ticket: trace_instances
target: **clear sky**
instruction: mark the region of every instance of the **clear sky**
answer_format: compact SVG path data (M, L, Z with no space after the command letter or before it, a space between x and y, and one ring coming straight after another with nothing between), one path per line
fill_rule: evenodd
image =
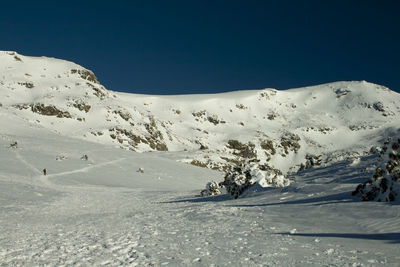
M101 83L110 90L151 94L180 94L221 92L242 89L276 88L285 89L345 80L365 80L387 86L400 93L400 1L379 0L347 1L337 0L299 1L211 0L117 1L42 1L3 1L0 5L0 49L16 51L22 55L55 57L72 61L94 71Z

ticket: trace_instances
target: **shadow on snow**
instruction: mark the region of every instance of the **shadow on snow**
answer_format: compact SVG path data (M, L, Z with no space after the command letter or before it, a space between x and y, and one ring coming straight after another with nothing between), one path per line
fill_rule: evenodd
M281 233L277 233L275 234L282 235L296 236L313 237L318 237L322 238L326 237L343 238L358 239L373 240L377 240L386 241L390 243L394 243L395 244L400 243L400 233L378 233L370 234L348 233L295 233L283 232Z
M215 202L220 202L232 200L234 199L228 194L223 194L221 195L214 196L202 197L200 196L191 198L187 198L176 200L169 201L163 202L161 203L183 203L187 202L192 203L196 203Z
M318 197L311 198L301 199L286 201L270 203L256 204L251 204L233 205L236 207L261 207L272 206L287 205L306 204L317 205L315 206L324 205L339 203L360 202L351 196L351 192L342 192L340 193Z
M268 206L289 205L304 204L319 205L323 205L339 203L360 202L360 201L351 196L351 191L318 197L301 199L287 201L268 203L241 204L233 205L231 206L238 207L259 207ZM235 201L229 194L223 194L223 195L204 197L200 197L186 198L182 199L163 202L164 203L182 203L186 202L195 203L216 202ZM241 200L245 200L255 196L248 196L241 198L237 199L237 201Z

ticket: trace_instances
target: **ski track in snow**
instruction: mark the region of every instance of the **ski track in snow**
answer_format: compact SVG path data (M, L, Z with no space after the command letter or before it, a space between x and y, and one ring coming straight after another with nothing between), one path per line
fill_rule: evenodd
M69 177L80 174L117 180L128 174L133 179L159 178L174 181L177 177L171 174L171 169L159 169L157 156L149 155L156 163L152 169L144 169L147 176L137 173L132 165L143 166L149 159L129 159L117 153L110 156L103 150L84 149L91 155L101 155L91 163L73 158L56 163L58 170L65 170L45 176L34 166L32 154L40 158L43 148L39 147L37 152L26 149L9 149L14 158L0 151L0 157L8 156L10 165L16 165L15 174L0 174L1 191L0 200L3 204L0 208L0 266L113 266L117 265L132 266L380 266L397 266L400 259L398 254L400 241L399 207L380 203L366 203L354 201L348 193L355 187L353 180L363 178L358 173L372 163L368 160L360 162L357 167L348 168L345 161L330 166L307 170L292 177L292 186L282 189L269 189L265 192L250 194L245 198L233 200L226 196L204 198L194 197L200 190L177 191L161 188L157 190L157 184L153 182L151 191L129 186L110 186L89 184L77 176L72 184ZM111 168L124 171L115 177L101 173ZM372 174L367 172L363 174L366 178ZM181 176L193 175L192 171Z
M384 264L395 267L399 257L388 259L383 250L370 249L366 246L352 246L340 243L340 234L306 234L295 228L297 219L291 212L300 207L285 208L285 202L290 201L291 196L281 197L282 206L255 205L251 198L240 199L235 201L223 196L212 198L195 198L186 192L144 192L129 188L114 188L98 186L63 186L47 182L43 185L65 192L63 196L42 206L33 206L22 214L15 212L12 220L2 222L0 257L2 266L30 265L63 266L77 265L108 266L122 265L131 266L281 266L375 266ZM49 178L67 176L72 173L87 172L96 168L121 162L126 159L122 158L70 171L48 175ZM323 211L322 205L315 207L303 203L303 209L317 215ZM17 158L33 171L39 172L17 152ZM380 221L368 220L366 228L372 228ZM394 224L393 228L384 228L398 231L399 227ZM380 241L367 240L372 243ZM323 183L328 181L317 180Z
M92 169L101 167L117 163L126 159L124 158L120 159L119 159L96 164L79 169L71 171L64 172L52 174L46 175L47 178L62 176L75 173L83 172L87 172Z
M121 159L114 160L101 163L97 163L90 166L84 167L76 170L63 172L53 174L41 175L40 178L43 183L49 186L52 186L50 182L49 183L49 178L59 177L77 173L86 172L90 171L92 169L96 168L100 168L108 165L112 165L114 164L122 161L126 159L125 158L121 158Z
M350 181L355 177L355 173L370 163L361 162L358 170L346 168L346 163L339 163L329 167L312 169L293 177L292 187L282 189L274 189L235 200L225 196L202 198L194 197L198 192L189 191L177 192L169 190L159 191L120 186L91 185L79 180L75 183L63 184L71 175L82 173L90 174L95 171L102 171L104 167L125 168L131 164L124 156L111 160L103 157L92 164L80 160L76 166L85 166L44 176L25 156L26 150L12 150L15 155L16 166L21 164L32 174L31 179L21 180L5 175L0 177L11 190L26 190L21 202L7 202L1 210L0 253L0 266L69 266L73 265L94 266L277 266L396 266L400 258L397 254L400 241L399 208L392 206L394 214L390 217L383 210L374 217L367 217L362 203L349 201L346 191L354 185L346 185L346 177ZM171 176L155 166L155 170L145 170L165 179ZM63 166L69 166L67 161L58 162ZM375 209L378 203L371 203Z
M119 162L126 160L125 158L118 159L95 164L78 169L71 171L62 172L58 173L43 175L42 171L38 169L24 158L21 155L18 151L15 151L16 158L22 163L35 173L38 176L33 177L33 179L38 178L47 186L51 187L55 186L50 183L49 178L64 176L71 174L79 173L83 172L87 172L95 168L100 168L108 165L112 165Z
M39 170L33 165L28 162L22 157L18 151L15 151L16 158L22 163L26 166L36 174L40 175L41 173L41 171Z

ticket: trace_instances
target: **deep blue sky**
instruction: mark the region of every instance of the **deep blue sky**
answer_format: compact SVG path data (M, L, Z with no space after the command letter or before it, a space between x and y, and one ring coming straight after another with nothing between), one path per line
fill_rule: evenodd
M148 0L136 1L54 1L9 1L1 3L0 22L0 50L13 50L25 55L55 57L72 61L94 71L102 84L112 90L136 93L159 94L211 93L243 89L256 89L269 87L285 89L342 80L365 80L387 86L393 90L400 92L400 6L395 0L357 1L326 0L312 1L262 1L244 0L240 1L196 0L177 1L173 0L155 1Z

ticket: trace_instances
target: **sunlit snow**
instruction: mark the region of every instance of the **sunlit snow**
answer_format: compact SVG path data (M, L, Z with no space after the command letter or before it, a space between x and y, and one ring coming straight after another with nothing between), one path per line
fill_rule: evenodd
M400 261L400 207L398 203L364 202L350 194L357 186L372 176L378 163L376 154L369 153L371 147L381 145L385 138L397 133L400 120L400 96L387 88L366 82L341 82L312 87L280 91L269 89L244 91L212 95L170 96L149 96L113 92L72 72L83 68L73 63L56 59L27 57L11 52L0 52L0 266L99 266L103 265L156 266L397 266ZM200 192L209 181L222 181L224 172L189 165L184 162L208 159L212 162L223 162L222 158L234 155L226 146L228 139L245 143L254 141L258 158L281 170L291 182L286 188L254 187L236 200L226 194L210 197L200 197ZM298 135L300 148L284 153L286 148L276 146L276 154L261 149L261 139L266 136L275 143L288 131ZM70 115L55 112L52 116L31 112L34 103L54 106ZM321 155L321 164L306 169L306 154ZM134 143L135 138L144 138L150 133L159 138ZM133 137L111 129L119 127L138 135Z

